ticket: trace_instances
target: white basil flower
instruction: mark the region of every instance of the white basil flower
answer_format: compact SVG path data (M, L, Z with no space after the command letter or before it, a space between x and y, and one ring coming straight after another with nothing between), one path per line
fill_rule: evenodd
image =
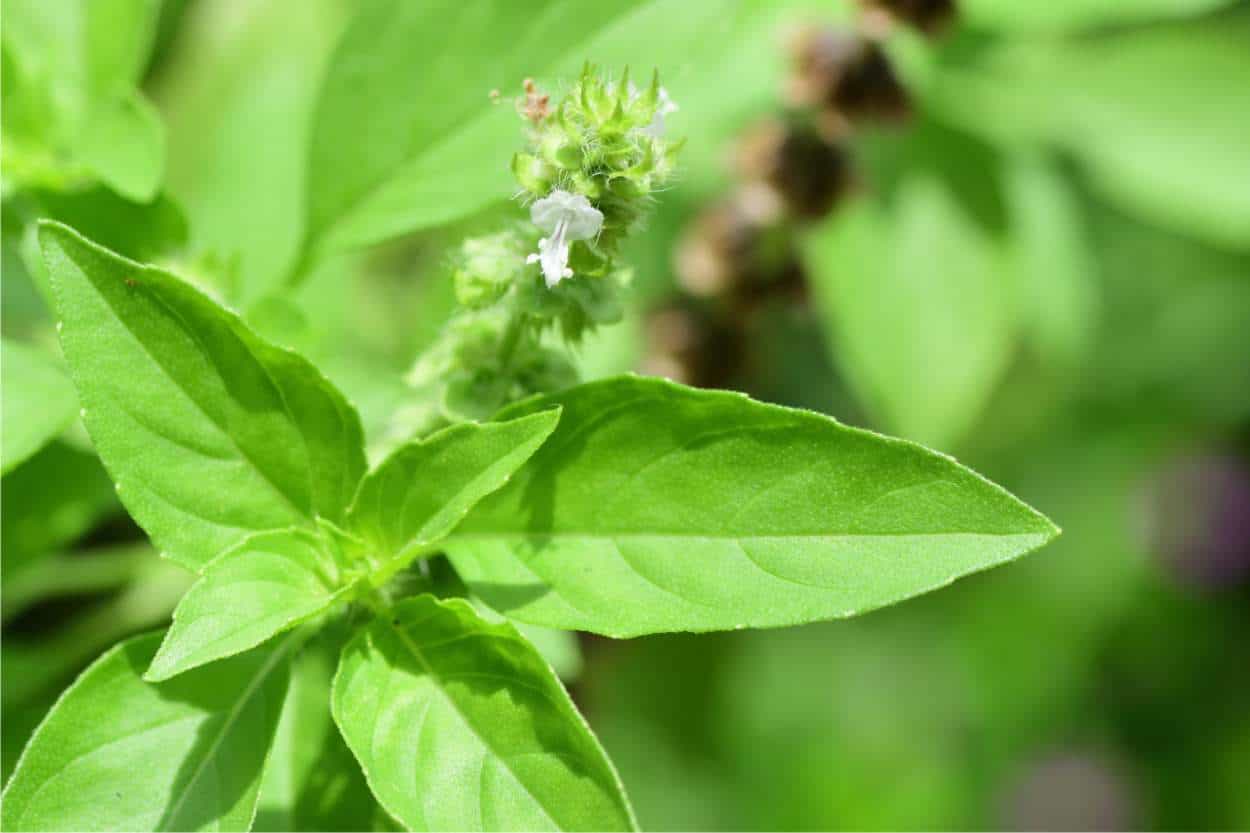
M666 89L659 87L657 106L652 121L641 131L655 138L662 138L666 129L665 120L666 116L677 111L679 107L670 97Z
M660 87L658 91L657 104L652 120L644 127L640 128L641 132L656 138L662 138L666 130L665 120L666 116L679 110L678 105L673 101L664 87ZM642 94L631 80L628 86L628 95L631 102L637 99Z
M550 288L573 274L568 264L570 246L573 241L590 239L598 235L603 223L603 214L591 205L585 196L557 189L545 197L535 202L531 209L531 221L550 236L539 239L539 252L528 255L527 263L540 262L546 285Z

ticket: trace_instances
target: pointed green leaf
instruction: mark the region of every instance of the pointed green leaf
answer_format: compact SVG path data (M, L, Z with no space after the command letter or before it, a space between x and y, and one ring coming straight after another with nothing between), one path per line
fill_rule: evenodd
M1015 325L1012 286L1006 275L1004 251L939 179L918 176L902 185L891 208L867 198L838 212L811 241L809 249L813 287L834 347L834 356L866 405L890 431L933 446L946 447L962 438L973 427L1011 355Z
M40 238L62 325L61 342L84 409L84 422L129 511L169 557L196 569L252 533L311 523L318 516L339 522L365 468L360 417L336 389L302 357L269 344L251 332L241 320L180 279L155 267L143 266L101 249L62 225L41 224Z
M1022 328L1032 343L1033 349L1044 362L1059 368L1077 368L1088 356L1096 332L1098 279L1097 268L1073 189L1048 163L1021 154L1012 165L1005 183L1012 225L1011 251L1016 278Z
M4 476L0 504L0 570L3 574L5 599L3 617L8 618L15 610L8 603L9 580L28 568L38 569L38 562L44 557L71 544L107 515L120 511L111 482L96 455L76 449L64 442L56 441Z
M506 417L559 405L565 408L557 431L507 486L482 502L446 541L447 554L474 594L510 617L536 624L628 637L649 633L789 625L856 614L938 588L963 575L1008 561L1044 544L1058 532L1043 516L950 458L913 444L845 426L816 413L757 403L739 394L694 390L661 380L624 377L592 383L506 409Z
M405 553L446 536L477 502L506 483L553 431L559 418L558 408L511 421L482 424L467 423L453 426L422 440L400 447L364 478L348 516L349 525L386 558L403 559Z
M254 534L206 565L199 580L188 591L174 611L173 622L144 679L159 682L206 663L248 650L327 611L353 589L344 573L348 562L335 541L327 534L302 528Z
M349 26L330 63L314 117L311 143L306 250L321 254L363 246L466 214L494 200L506 199L513 189L507 163L518 146L521 124L511 103L525 77L540 78L557 69L571 77L586 56L583 45L640 10L658 5L652 0L604 0L591 4L570 0L531 0L523 5L503 0L369 0ZM489 95L499 90L504 100L496 105ZM629 29L634 50L640 42L636 31Z
M1243 185L1250 177L1250 144L1244 140L1250 67L1243 57L1250 34L1250 10L1242 6L1173 25L1127 27L1084 38L1007 40L977 54L975 61L940 67L926 93L928 106L944 120L1009 147L1047 142L1061 149L1085 171L1089 185L1117 207L1149 221L1228 249L1250 249L1250 190Z
M219 37L196 38L197 49L175 49L175 59L162 77L160 105L169 133L168 186L180 196L193 229L197 248L217 252L238 271L232 298L252 315L251 305L277 288L297 251L305 214L304 191L311 117L317 89L335 41L354 3L345 4L338 0L300 0L297 15L286 2L250 5ZM204 11L204 21L216 17Z
M0 388L3 400L0 404L0 472L7 473L36 452L63 431L73 419L77 408L77 398L72 383L53 361L36 350L5 338L0 346L0 362L3 366L3 384Z
M101 180L129 199L145 203L156 196L162 179L165 153L165 136L159 113L147 99L134 91L99 106L92 111L77 150L84 165Z
M250 828L267 753L280 714L288 677L283 646L257 650L160 685L144 682L140 677L158 647L159 632L133 638L117 645L92 664L60 698L31 738L5 791L0 818L4 830L195 830L246 831Z
M346 831L367 830L374 817L382 811L370 791L357 762L335 726L330 711L331 682L345 641L353 634L345 620L332 623L306 644L292 662L290 685L262 784L253 831Z
M6 142L5 169L22 185L76 186L83 172L96 177L130 200L147 201L156 194L162 177L164 157L163 128L155 108L136 91L151 50L160 10L160 0L64 0L52 4L38 0L11 0L5 4L3 43L5 62L4 130Z
M486 623L464 600L439 601L428 595L402 601L387 618L379 618L346 647L334 685L332 713L381 804L411 830L623 830L635 825L614 769L549 667L511 625Z
M31 220L24 230L21 243L21 258L50 308L54 307L38 239L38 227L34 219L51 219L69 226L88 238L123 256L142 261L157 261L177 257L186 244L188 236L187 221L178 205L167 195L160 195L147 204L127 201L103 185L68 192L45 189L28 189L23 192L30 204L23 217Z
M1020 3L1013 0L962 0L960 6L961 18L978 27L1028 33L1105 28L1118 25L1156 21L1169 17L1196 16L1228 4L1232 0L1050 0L1044 3Z

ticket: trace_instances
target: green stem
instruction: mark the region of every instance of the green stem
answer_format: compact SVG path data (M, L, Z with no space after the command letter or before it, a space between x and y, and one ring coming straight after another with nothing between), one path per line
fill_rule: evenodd
M500 346L499 357L500 370L506 370L510 365L518 344L529 323L529 315L522 313L517 313L509 322Z

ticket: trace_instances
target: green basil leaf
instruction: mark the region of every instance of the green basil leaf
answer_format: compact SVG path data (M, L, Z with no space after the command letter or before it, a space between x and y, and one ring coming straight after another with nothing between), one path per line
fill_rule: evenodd
M155 196L162 177L164 150L163 129L155 109L136 90L153 44L160 4L158 0L68 0L51 4L36 0L13 0L5 5L4 49L6 77L4 109L6 148L5 168L20 184L68 187L84 173L96 177L129 199L144 202Z
M50 310L55 306L40 249L36 219L50 219L72 227L83 235L119 254L135 260L151 262L178 256L187 241L187 223L179 207L166 195L160 195L148 203L135 203L121 197L107 187L98 185L81 190L61 191L50 189L28 189L23 192L22 220L29 220L22 234L20 249L22 261Z
M144 202L156 197L162 177L166 142L159 114L153 105L138 93L132 92L95 108L89 115L87 126L78 144L78 153L84 165L103 181L128 199Z
M1068 31L1156 21L1166 17L1195 16L1229 4L1231 0L1053 0L1043 3L1020 3L1013 0L961 0L960 17L975 26L1013 32Z
M405 553L445 537L474 505L484 497L502 486L550 435L559 420L558 409L510 421L481 424L469 423L453 426L424 439L399 448L363 479L347 520L352 530L381 551L383 558L403 560Z
M160 562L148 542L138 542L101 548L95 548L68 553L46 553L32 564L15 569L12 565L6 566L0 597L0 619L6 623L39 602L58 597L84 597L125 587L156 562L185 576L185 571L167 562ZM65 631L66 620L58 620L56 630L57 637Z
M1242 186L1250 176L1250 145L1244 141L1245 89L1250 83L1250 70L1243 56L1250 33L1250 13L1244 7L1181 24L1125 28L1094 37L1007 42L987 49L970 61L938 69L936 81L925 93L929 109L970 132L1009 146L1049 143L1063 150L1087 173L1091 187L1120 208L1149 221L1226 248L1250 249L1250 190Z
M1225 247L1250 248L1250 145L1245 140L1246 90L1250 83L1250 69L1244 56L1250 37L1250 11L1244 8L1183 26L1142 28L1102 39L1075 42L1054 54L1056 73L1038 80L1058 96L1056 138L1089 172L1093 186L1115 203L1148 219Z
M284 647L265 648L211 666L165 684L148 684L140 678L161 641L159 632L128 639L102 655L63 694L31 738L4 793L0 816L4 830L247 830L251 823L268 748L280 715L288 678Z
M3 498L0 502L0 566L5 582L25 568L33 568L41 558L72 543L108 514L121 511L111 481L95 455L76 449L61 440L50 444L4 477L1 485Z
M189 231L187 220L178 204L167 194L161 194L148 203L138 203L127 200L99 185L69 192L33 188L25 193L34 204L27 213L36 217L53 219L73 228L84 236L97 240L119 254L137 260L153 260L173 257L187 244ZM27 260L29 268L43 270L42 257Z
M1036 353L1048 364L1060 369L1075 369L1091 353L1096 330L1098 279L1097 268L1073 189L1052 165L1021 153L1013 163L1005 182L1011 219L1011 250L1021 310L1021 324Z
M366 830L380 810L355 759L334 724L330 709L330 692L333 675L346 640L352 635L345 621L337 621L326 627L304 646L292 663L290 685L261 787L254 831L349 831Z
M161 76L160 106L169 134L168 184L184 205L194 233L196 248L217 253L238 272L231 299L251 313L250 304L277 288L297 253L304 216L304 183L307 167L306 151L317 87L334 44L352 5L337 0L299 0L297 15L287 2L251 4L222 28L218 8L199 5L188 10L182 31L214 31L213 37L197 37L195 49L175 49Z
M193 576L184 568L158 556L150 547L138 543L126 570L129 574L121 585L92 604L74 604L71 596L63 599L69 612L59 615L56 627L27 634L16 628L5 634L0 651L0 667L4 672L0 684L0 696L4 707L56 695L68 684L81 669L121 639L164 625L177 602L189 587ZM92 567L71 567L78 579L87 579ZM106 554L78 552L72 558L80 561ZM19 575L11 588L21 593L24 581ZM48 569L67 569L53 561L45 563ZM60 592L57 587L48 587L49 591ZM6 577L6 591L11 589Z
M41 223L40 239L61 320L61 341L84 408L84 422L130 513L171 558L196 569L252 533L309 524L318 516L339 522L365 468L360 418L338 391L302 357L261 340L235 316L174 275L121 258L91 243L65 226Z
M305 529L291 529L254 534L207 564L198 579L175 608L172 624L144 679L156 683L212 661L246 651L329 610L353 588L344 574L348 562L331 535Z
M955 443L971 429L1012 354L1015 320L1011 282L1005 278L1006 254L938 179L921 177L903 183L890 211L870 199L843 208L811 241L809 251L813 285L835 349L834 356L866 405L890 431L939 448Z
M379 802L411 830L480 830L503 829L615 830L634 828L632 814L612 766L545 661L509 624L488 624L463 600L440 601L428 595L402 601L386 618L379 618L346 647L334 684L332 704L335 720L357 758Z
M577 47L634 9L646 5L645 0L610 0L589 4L568 0L536 0L520 5L502 0L369 0L350 25L331 60L314 118L311 145L306 248L321 254L367 245L466 214L493 200L507 199L512 189L507 161L516 145L520 124L511 102L525 76L540 76L558 64L578 63L587 57ZM497 105L488 97L493 88L502 92L505 101Z
M77 396L69 379L53 361L38 351L5 338L0 344L0 360L3 364L4 381L0 391L2 402L0 409L0 473L7 473L31 456L62 432L72 421L77 409Z
M1113 313L1101 316L1098 343L1081 375L1083 385L1103 404L1149 400L1151 413L1181 415L1192 424L1235 426L1250 418L1250 272L1250 254L1219 250L1185 235L1169 233L1108 208L1091 212L1105 308Z
M1058 531L1046 518L950 458L910 443L847 427L816 413L762 404L734 393L694 390L661 380L624 377L592 383L505 409L506 417L559 405L565 408L557 431L507 486L482 502L446 541L447 554L474 594L507 616L536 624L627 637L650 633L789 625L853 615L938 588L963 575L1008 561L1048 542Z

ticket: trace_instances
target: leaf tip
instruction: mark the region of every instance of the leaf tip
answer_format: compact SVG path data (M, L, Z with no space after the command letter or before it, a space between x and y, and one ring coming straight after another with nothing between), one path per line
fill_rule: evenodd
M160 684L174 675L168 673L155 671L150 667L142 676L142 680L147 683L154 684Z
M155 653L141 677L144 682L154 684L164 682L191 668L186 663L179 660L170 649L171 629L166 631Z

